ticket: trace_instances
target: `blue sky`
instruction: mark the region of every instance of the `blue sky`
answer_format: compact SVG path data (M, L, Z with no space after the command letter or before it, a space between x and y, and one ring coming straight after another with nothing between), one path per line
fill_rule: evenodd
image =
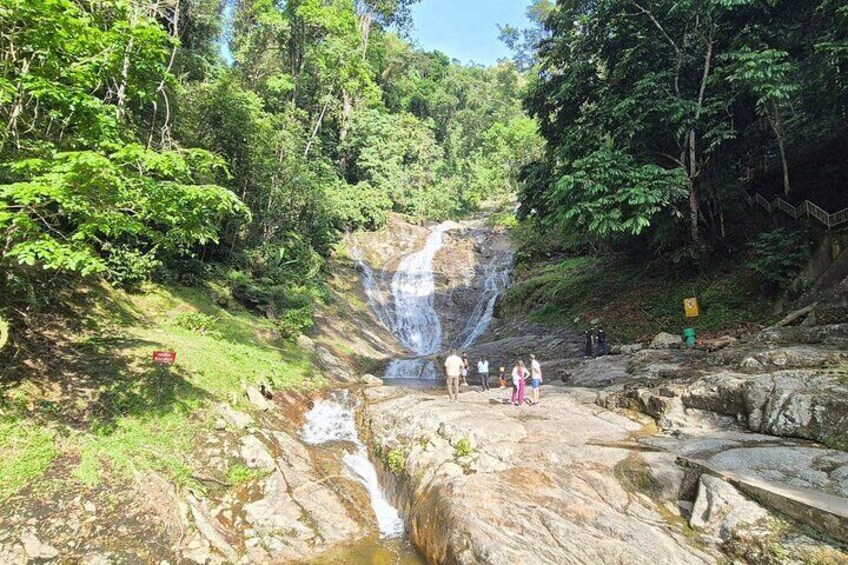
M511 24L522 29L528 25L525 15L529 0L421 0L413 9L414 28L411 36L419 46L427 50L438 50L463 62L473 62L488 65L496 63L498 59L510 56L509 50L499 41L497 24Z

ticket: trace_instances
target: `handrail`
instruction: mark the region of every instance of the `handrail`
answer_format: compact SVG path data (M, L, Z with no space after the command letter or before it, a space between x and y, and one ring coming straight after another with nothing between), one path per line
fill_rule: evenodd
M797 220L804 216L814 218L830 229L842 224L848 222L848 208L831 214L807 199L796 207L779 196L771 202L757 192L754 196L746 195L746 199L749 206L759 205L768 212L772 213L777 210L781 211Z

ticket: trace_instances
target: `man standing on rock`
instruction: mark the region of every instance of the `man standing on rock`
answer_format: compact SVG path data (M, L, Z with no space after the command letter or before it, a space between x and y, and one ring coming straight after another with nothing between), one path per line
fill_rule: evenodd
M445 367L447 375L447 387L450 401L454 402L458 400L458 395L460 382L460 378L464 365L462 358L457 355L455 350L451 350L450 355L445 362Z

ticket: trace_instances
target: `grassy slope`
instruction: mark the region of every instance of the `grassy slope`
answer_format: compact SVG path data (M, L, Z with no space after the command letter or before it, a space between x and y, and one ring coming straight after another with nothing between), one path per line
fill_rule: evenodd
M0 501L42 475L56 457L64 457L73 462L73 477L87 485L97 484L108 473L126 476L137 470L155 469L179 484L188 481L192 471L192 447L199 432L215 423L214 404L235 398L243 410L250 410L242 396L242 384L269 379L277 389L305 389L323 386L323 380L314 369L309 355L292 344L273 342L273 325L236 305L223 310L210 299L208 290L151 286L138 296L98 288L79 315L85 318L82 330L66 334L54 349L40 351L49 363L28 363L33 369L13 384L0 387ZM152 351L171 348L178 352L177 366L159 369L150 362ZM184 318L203 314L210 326L205 332L185 328ZM25 361L20 372L27 372Z
M628 342L647 339L661 331L679 334L683 328L692 325L701 333L721 332L749 324L762 322L772 309L773 302L760 298L757 288L744 268L738 265L729 265L700 274L687 277L659 267L635 263L631 260L620 256L608 258L577 257L518 270L518 281L506 297L504 308L507 315L529 315L532 321L548 325L571 325L580 330L587 328L594 319L617 341ZM702 314L693 324L683 316L683 300L691 295L699 298Z

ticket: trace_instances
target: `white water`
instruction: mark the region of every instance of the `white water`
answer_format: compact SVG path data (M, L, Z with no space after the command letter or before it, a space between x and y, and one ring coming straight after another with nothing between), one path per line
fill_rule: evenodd
M358 269L362 275L364 288L368 305L382 326L391 332L393 324L391 312L379 290L378 284L373 271L367 264L360 249L356 247L351 247L351 255L357 265Z
M440 319L434 307L435 288L435 278L433 272L433 260L438 251L442 248L444 241L444 233L450 229L449 224L441 224L433 229L427 239L424 248L403 258L398 267L392 282L391 290L394 298L394 322L391 330L406 348L419 355L429 355L440 351L442 343L442 328Z
M355 404L347 391L336 392L334 397L318 401L309 413L301 434L302 439L307 443L313 445L322 445L337 442L346 442L352 444L355 449L344 454L343 459L344 467L353 479L359 481L368 492L382 538L397 538L404 534L404 524L397 509L390 504L380 486L375 468L368 458L367 449L358 436L354 419Z
M459 348L464 349L473 345L476 341L486 330L492 321L497 300L503 291L507 288L510 278L509 274L512 264L512 254L500 254L494 256L485 268L484 281L484 289L463 331L466 336Z
M406 256L400 262L391 283L393 310L380 291L380 282L365 262L360 251L354 248L353 253L363 277L363 282L369 306L382 325L391 331L406 348L418 357L392 360L382 378L389 380L406 379L438 380L439 374L434 364L423 357L438 353L443 347L443 332L440 318L435 309L435 279L433 271L433 260L443 245L445 234L452 226L446 223L433 228L422 249ZM453 344L463 349L470 347L488 328L492 320L497 299L508 285L512 258L511 253L496 253L483 270L484 287L466 324Z

